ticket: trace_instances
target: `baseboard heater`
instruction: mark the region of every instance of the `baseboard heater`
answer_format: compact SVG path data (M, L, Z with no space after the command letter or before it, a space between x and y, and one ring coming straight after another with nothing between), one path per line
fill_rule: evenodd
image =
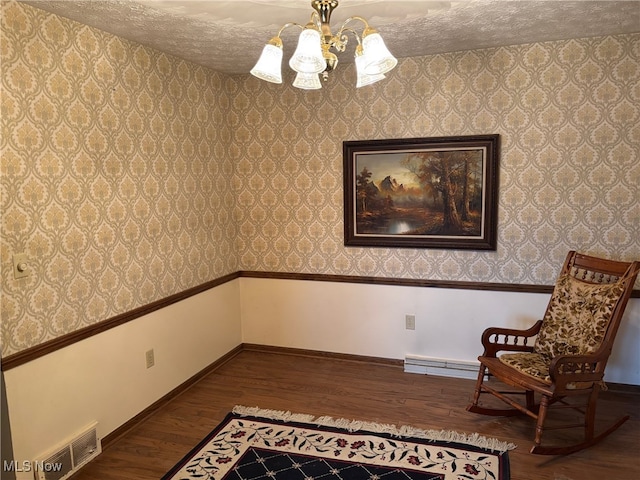
M97 423L95 422L83 430L61 444L57 447L36 459L33 464L33 469L36 480L61 480L68 479L87 463L102 452L101 441L97 434Z
M470 379L477 379L479 368L479 362L463 361L438 358L415 355L409 354L405 356L404 365L404 371L408 373L414 373L441 376Z

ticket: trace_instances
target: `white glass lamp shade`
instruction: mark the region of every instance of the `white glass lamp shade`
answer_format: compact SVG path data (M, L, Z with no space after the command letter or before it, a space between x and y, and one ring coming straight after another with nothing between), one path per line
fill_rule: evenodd
M263 80L274 83L282 84L281 67L283 52L282 47L269 43L266 44L258 61L250 72L253 75Z
M364 72L370 75L383 74L388 72L396 66L397 60L388 50L381 36L377 33L370 33L362 39L365 60L364 63Z
M290 67L296 72L305 74L316 74L324 71L326 67L326 63L323 57L320 32L312 28L305 28L300 35L297 47L289 62Z
M318 74L314 73L297 73L296 77L293 83L293 86L301 89L310 90L314 90L321 89L322 85Z
M356 88L364 87L365 86L370 85L385 78L385 74L378 74L370 75L365 72L364 64L366 60L365 56L360 52L356 54L355 60L357 76Z

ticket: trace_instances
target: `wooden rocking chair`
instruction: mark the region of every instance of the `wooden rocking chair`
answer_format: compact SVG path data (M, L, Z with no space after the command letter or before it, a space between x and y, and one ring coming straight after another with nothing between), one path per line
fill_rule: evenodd
M567 256L543 318L527 330L492 328L485 330L482 337L484 353L478 358L481 364L472 404L467 407L468 411L487 415L508 416L525 414L536 420L535 438L531 454L560 455L569 454L591 446L601 440L622 425L630 417L624 416L602 433L595 435L594 428L597 397L604 384L603 380L605 369L620 322L640 269L640 262L627 263L587 256L571 251ZM571 446L542 446L541 442L548 411L551 406L574 409L584 415L584 423L552 427L557 428L584 427L584 440ZM510 409L495 409L479 405L480 395L487 393L491 394L509 405ZM484 382L488 374L517 391L499 391ZM586 405L578 405L567 400L581 396L586 397ZM525 406L510 397L515 394L525 395ZM498 356L501 351L510 352Z

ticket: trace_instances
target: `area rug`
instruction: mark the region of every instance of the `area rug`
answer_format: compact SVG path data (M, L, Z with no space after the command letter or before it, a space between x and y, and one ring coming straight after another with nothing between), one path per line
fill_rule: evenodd
M236 406L232 413L161 479L164 480L256 480L260 479L293 480L396 480L400 479L423 480L448 480L477 479L510 480L508 452L514 445L474 434L468 435L450 431L427 431L414 428L312 416L287 412Z

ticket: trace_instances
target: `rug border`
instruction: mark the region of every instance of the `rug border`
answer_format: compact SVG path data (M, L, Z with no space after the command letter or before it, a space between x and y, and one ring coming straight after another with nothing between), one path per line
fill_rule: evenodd
M216 425L214 429L209 432L196 446L191 449L168 471L162 476L160 480L168 480L178 472L187 462L191 458L207 444L228 422L231 418L238 417L238 415L233 413L233 411L226 414L224 418Z
M252 418L287 423L318 426L340 430L346 430L350 433L364 433L378 434L387 437L403 437L436 442L447 442L459 445L464 448L470 447L474 450L489 450L502 458L501 476L510 471L509 459L507 452L518 447L514 444L500 441L494 438L484 437L475 433L470 435L464 434L455 431L439 430L424 430L405 425L400 427L394 425L346 419L342 418L337 419L327 416L316 417L312 415L295 413L288 411L272 410L236 405L201 441L186 454L168 471L159 480L169 480L199 451L233 418Z
M335 419L329 416L314 417L314 415L294 413L287 411L272 410L236 405L231 412L243 417L248 416L288 422L300 422L320 426L344 429L351 433L358 432L378 433L386 434L396 437L411 437L424 440L457 443L474 446L484 450L488 450L494 453L502 454L510 450L517 448L516 444L502 441L495 438L487 437L475 433L471 434L462 433L451 430L426 430L407 425L397 426L393 424L387 424L347 419L343 418Z

